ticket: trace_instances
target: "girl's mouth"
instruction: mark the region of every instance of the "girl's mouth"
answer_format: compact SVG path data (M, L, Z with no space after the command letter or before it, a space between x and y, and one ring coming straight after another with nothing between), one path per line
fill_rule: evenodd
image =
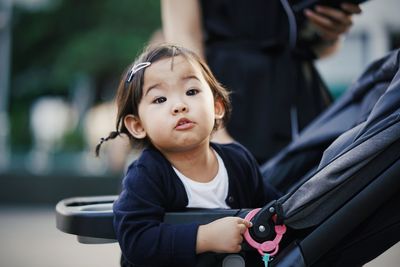
M190 120L185 118L180 118L182 119L179 119L175 127L176 130L185 130L190 129L194 127L195 123L191 121Z

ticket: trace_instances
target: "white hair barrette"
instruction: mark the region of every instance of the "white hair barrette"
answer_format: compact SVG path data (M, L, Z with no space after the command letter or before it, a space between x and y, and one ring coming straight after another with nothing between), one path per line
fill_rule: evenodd
M134 74L138 72L138 71L147 67L152 64L150 63L152 62L144 62L137 64L133 66L129 72L128 71L126 83L130 83L131 82L133 77L134 77Z

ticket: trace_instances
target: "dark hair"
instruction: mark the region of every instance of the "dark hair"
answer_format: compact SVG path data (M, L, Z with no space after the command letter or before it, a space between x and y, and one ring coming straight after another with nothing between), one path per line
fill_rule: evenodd
M121 134L126 134L133 146L140 148L147 147L150 143L148 137L142 139L138 139L132 136L124 124L124 117L130 114L135 116L139 116L138 109L140 103L142 99L145 67L136 72L132 75L132 67L145 62L149 62L153 63L166 58L173 58L176 56L182 56L189 61L197 63L200 67L204 77L211 89L215 100L220 100L226 110L223 118L215 121L214 130L218 129L222 125L226 125L231 113L231 104L228 91L217 81L207 64L198 56L193 52L185 48L169 44L161 44L163 45L154 46L146 48L142 54L125 70L118 87L116 98L116 102L118 110L117 112L116 131L111 132L108 137L102 138L100 142L96 147L96 155L98 156L100 148L103 142L108 140L113 139Z

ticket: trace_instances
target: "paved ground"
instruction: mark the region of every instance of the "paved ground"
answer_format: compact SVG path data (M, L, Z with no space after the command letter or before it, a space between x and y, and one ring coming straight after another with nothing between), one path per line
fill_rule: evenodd
M119 248L117 243L96 245L86 245L78 243L75 236L63 233L57 230L55 226L55 216L52 207L30 208L20 208L1 207L0 212L0 267L23 267L27 266L36 267L69 267L73 266L98 267L117 267L119 259Z
M118 244L86 245L78 243L75 236L62 233L55 228L55 216L53 211L53 207L8 207L0 206L0 267L24 267L28 266L33 267L78 267L82 266L89 267L93 266L100 267L117 267L120 253ZM383 255L372 262L366 265L366 267L376 267L380 266L389 267L395 267L400 266L400 243L399 243Z

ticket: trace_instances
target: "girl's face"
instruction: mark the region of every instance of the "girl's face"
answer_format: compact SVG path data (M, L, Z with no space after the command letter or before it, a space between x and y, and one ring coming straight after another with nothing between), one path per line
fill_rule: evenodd
M199 65L189 61L182 56L176 56L171 63L172 58L163 59L153 63L145 69L143 89L143 96L139 106L139 118L132 115L126 116L124 122L131 134L137 138L143 138L148 137L156 148L163 152L174 152L185 151L205 142L209 142L210 137L216 119L222 119L224 112L223 104L219 101L214 101L214 96L208 84L204 78Z

